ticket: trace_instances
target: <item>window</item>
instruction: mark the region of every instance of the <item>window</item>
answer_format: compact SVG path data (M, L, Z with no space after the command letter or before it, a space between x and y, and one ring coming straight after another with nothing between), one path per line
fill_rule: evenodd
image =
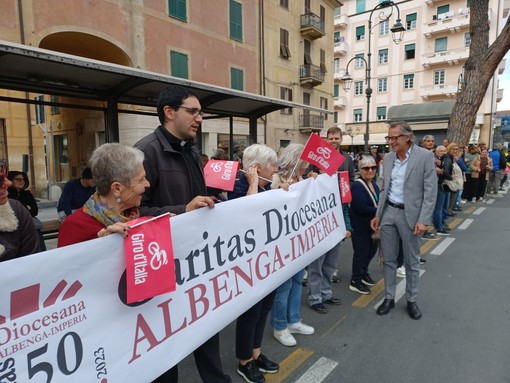
M471 43L471 39L470 32L466 32L464 35L464 46L467 48L469 48Z
M353 121L356 122L361 122L363 119L362 113L362 109L354 109L353 112Z
M230 70L231 74L231 88L234 89L243 91L244 89L244 74L243 70L235 68L231 68Z
M326 60L326 54L324 49L320 49L320 67L322 72L325 73L327 72L327 69L325 64Z
M416 29L417 23L417 13L413 13L406 16L406 29L409 30Z
M338 74L339 72L340 74L340 60L339 58L335 58L334 61L334 73Z
M387 78L381 78L377 80L378 93L388 92L387 91Z
M364 64L364 59L363 61L364 55L363 53L359 54L357 54L355 55L356 59L355 62L355 67L356 69L363 68Z
M280 98L283 99L281 100L292 101L292 89L283 87L280 87ZM280 112L282 114L291 115L292 113L292 108L283 108L285 109L281 109Z
M291 142L291 140L283 139L284 140L280 140L280 147L283 148L287 147Z
M169 16L176 18L180 20L185 21L187 20L186 7L186 0L169 0L168 3L169 12Z
M280 29L280 56L283 58L288 60L291 56L289 46L289 33L288 31L284 29Z
M338 122L338 112L334 112L334 116L333 114L334 119L333 121L336 125Z
M170 51L170 57L171 75L177 77L184 78L188 79L188 56L182 53L174 51Z
M341 41L341 39L340 32L336 31L338 32L334 32L334 41L335 45L336 43L340 43Z
M340 7L336 7L334 10L334 16L337 17L341 15L341 9Z
M365 11L366 7L365 0L356 0L356 13L360 13Z
M385 106L381 106L383 107L377 107L377 119L378 121L382 120L386 120L386 115L387 107Z
M320 107L323 109L328 110L328 99L324 97L320 97ZM324 120L328 120L328 113L321 113L321 117L322 116Z
M436 38L435 41L435 52L443 52L447 50L447 37L443 37L441 38Z
M437 9L437 19L445 19L450 10L450 7L448 3L447 5L439 6Z
M404 89L413 89L414 87L414 74L407 74L403 76L404 82Z
M326 11L325 9L321 4L319 14L320 19L324 21L326 18Z
M280 6L286 9L290 8L289 7L289 1L287 0L280 0Z
M380 36L384 36L389 34L389 21L387 20L383 20L379 25L379 34Z
M356 40L364 40L365 38L365 26L360 26L356 27Z
M334 87L334 97L337 98L339 97L339 84L335 84Z
M40 104L35 104L36 123L39 124L45 123L45 110L44 105ZM35 97L34 96L34 100L39 101L44 101L44 95L40 95Z
M434 73L434 85L441 85L445 83L445 70L443 69L439 70L435 70Z
M388 62L388 49L380 49L378 53L378 60L379 64L387 64Z
M466 7L468 7L468 9L471 5L471 0L467 0L466 3Z
M362 95L363 93L363 81L356 81L354 84L354 91L355 95Z
M60 114L59 106L57 105L52 105L51 108L51 114L54 115L56 114ZM52 103L57 103L59 102L58 97L59 96L50 96L50 99Z
M243 35L242 30L242 4L239 3L233 0L230 0L229 8L230 12L230 38L234 40L240 41L242 42Z
M304 39L304 64L314 64L312 63L311 54L311 42L308 40Z
M406 60L413 59L415 58L415 54L416 48L415 50L415 45L414 43L412 44L405 45L405 58Z

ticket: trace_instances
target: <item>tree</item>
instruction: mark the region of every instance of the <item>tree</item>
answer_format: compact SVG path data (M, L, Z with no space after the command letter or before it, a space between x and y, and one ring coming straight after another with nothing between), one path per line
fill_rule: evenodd
M490 27L488 18L489 0L471 0L470 9L470 34L471 38L470 53L464 68L463 83L452 111L447 136L450 141L464 145L468 143L475 124L477 112L482 102L491 79L500 62L510 48L510 16L503 29L494 42L489 47L489 31Z

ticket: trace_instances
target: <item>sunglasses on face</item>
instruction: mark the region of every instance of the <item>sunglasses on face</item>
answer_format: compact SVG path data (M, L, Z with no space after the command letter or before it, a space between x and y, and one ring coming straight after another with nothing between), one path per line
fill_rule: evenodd
M366 167L362 167L361 169L367 171L376 171L377 169L377 167L375 166L370 166Z

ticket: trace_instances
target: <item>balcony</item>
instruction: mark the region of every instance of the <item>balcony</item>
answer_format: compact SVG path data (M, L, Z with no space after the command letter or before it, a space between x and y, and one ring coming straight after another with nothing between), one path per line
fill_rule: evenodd
M313 13L309 12L300 16L300 31L302 35L307 37L313 40L325 36L325 22L320 17Z
M458 89L457 83L446 83L444 84L436 85L432 85L422 86L420 89L420 95L423 99L427 99L430 97L437 97L437 96L449 98L456 97Z
M499 89L497 90L497 94L496 101L498 102L502 101L503 97L504 89Z
M342 35L339 40L334 42L334 53L342 56L346 55L347 51L348 45L345 41L345 39Z
M457 33L463 30L468 30L470 22L469 12L469 8L459 8L457 13L449 12L437 15L432 16L432 21L424 24L423 28L423 32L426 38L431 38L435 34L441 33L449 31L452 33Z
M422 55L422 64L427 70L430 66L447 64L452 65L456 65L461 62L466 61L469 56L469 47L462 48L438 52L427 53Z
M498 66L498 74L503 74L503 73L505 70L506 63L506 59L505 59L501 60L501 61Z
M334 19L334 26L337 27L337 26L343 29L344 27L345 29L348 25L348 16L344 14L340 14L342 15L335 16Z
M345 74L345 69L335 68L334 73L334 80L341 80L341 79Z
M302 86L313 87L322 84L324 80L325 71L318 66L311 64L307 64L300 66L300 82Z
M334 107L336 108L343 109L346 107L347 103L347 98L342 96L338 97L335 97L334 100Z
M316 115L309 113L304 113L299 115L299 129L301 133L308 133L322 130L324 127L324 116L319 114L320 115Z

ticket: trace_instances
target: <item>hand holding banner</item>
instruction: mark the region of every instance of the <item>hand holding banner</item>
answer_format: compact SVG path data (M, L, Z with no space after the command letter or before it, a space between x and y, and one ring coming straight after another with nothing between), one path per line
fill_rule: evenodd
M124 239L124 244L126 259L127 303L133 303L165 293L176 291L175 267L171 237L169 213L147 219L138 219L129 222L131 228L128 233L128 237Z
M326 173L331 176L336 173L339 168L345 160L345 157L339 153L339 151L317 135L312 133L309 138L300 158L321 169Z
M235 182L236 174L239 166L239 162L233 161L213 160L209 160L204 169L204 176L207 187L210 187L228 191L233 191Z

